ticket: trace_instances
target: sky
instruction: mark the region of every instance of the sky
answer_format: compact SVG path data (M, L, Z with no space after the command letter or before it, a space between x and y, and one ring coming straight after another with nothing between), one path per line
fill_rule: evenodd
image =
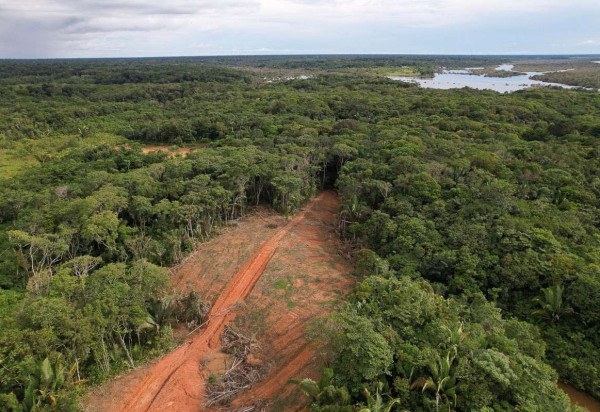
M161 0L0 0L0 58L117 57L278 54L390 53L394 54L600 54L600 0Z

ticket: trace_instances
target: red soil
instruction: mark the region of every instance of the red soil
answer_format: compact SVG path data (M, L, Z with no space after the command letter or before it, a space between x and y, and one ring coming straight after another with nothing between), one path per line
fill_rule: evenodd
M252 355L274 364L269 376L233 401L233 407L251 404L260 401L272 402L277 399L278 407L287 410L303 409L305 401L287 381L291 378L317 375L315 359L319 347L307 338L307 325L317 316L329 312L337 300L350 290L352 282L347 278L348 264L337 253L338 244L332 226L339 203L334 192L324 192L311 200L303 210L278 230L267 229L282 219L272 215L252 217L230 231L210 242L174 271L173 282L182 291L193 289L203 292L209 297L216 296L206 327L192 335L189 340L151 365L137 369L109 383L88 397L87 408L94 411L203 411L204 384L209 372L205 365L219 356L220 340L223 328L239 314L240 327L256 330L261 347L260 353ZM240 258L255 251L240 269ZM264 237L268 237L256 251L256 246ZM256 322L256 318L265 323L261 328ZM217 253L227 244L229 249ZM247 299L245 307L238 305Z
M238 322L243 328L246 318L252 318L252 313L259 315L264 319L264 328L259 328L257 339L264 346L257 355L266 361L274 361L274 369L268 377L234 400L233 407L239 407L252 404L260 400L276 401L273 405L273 409L289 411L305 409L306 400L295 387L286 383L292 378L319 377L320 343L309 339L311 325L314 319L329 313L352 288L352 282L348 274L350 265L339 253L340 245L335 232L335 217L339 207L337 198L333 192L325 192L318 206L310 208L303 219L290 234L283 239L278 250L247 301L247 313L241 315ZM256 326L249 322L246 330L255 330Z

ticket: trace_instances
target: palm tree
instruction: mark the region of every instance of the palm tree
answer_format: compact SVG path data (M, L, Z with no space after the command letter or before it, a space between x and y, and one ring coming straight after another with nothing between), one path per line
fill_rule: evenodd
M534 301L541 307L534 312L550 318L551 322L556 322L560 320L560 316L570 312L569 308L565 308L563 304L563 297L564 287L561 285L557 285L542 289L543 294L543 298L536 298Z
M437 361L429 366L431 375L428 377L423 377L418 379L411 385L411 389L417 388L421 388L422 392L429 391L435 393L436 403L436 410L439 410L439 405L442 399L449 400L451 397L455 406L456 406L457 399L456 394L456 379L454 375L454 362L457 356L457 350L455 346L443 357L439 357Z
M325 368L322 375L321 379L317 382L309 378L301 380L292 379L288 382L295 384L308 396L314 401L317 401L319 396L331 383L333 379L333 371L329 368Z
M317 382L308 378L301 380L290 380L289 382L297 385L311 400L313 406L330 407L335 407L335 410L344 411L354 410L351 406L352 399L345 387L337 387L332 384L334 375L332 369L325 367L321 379Z
M457 348L461 344L464 339L463 324L461 321L456 328L451 328L447 326L442 326L442 328L448 332L448 342L451 348Z
M306 378L301 380L290 380L290 383L296 384L305 395L309 397L314 401L316 401L323 388L319 384L319 383L310 378Z
M360 218L361 212L361 208L360 203L355 193L350 198L349 202L344 205L339 215L339 231L344 235L349 224L356 222Z
M359 412L390 412L394 406L400 404L400 398L390 398L386 403L380 393L380 390L383 385L380 383L377 389L374 398L371 394L365 387L364 394L367 400L367 406L362 408L357 411Z

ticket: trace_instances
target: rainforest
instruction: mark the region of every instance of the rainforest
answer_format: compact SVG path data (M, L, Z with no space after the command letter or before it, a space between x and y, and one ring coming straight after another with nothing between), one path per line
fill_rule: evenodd
M401 411L582 411L561 388L584 392L594 406L600 397L600 92L600 65L579 59L569 72L567 59L484 56L387 56L383 55L41 60L0 60L0 411L226 410ZM512 62L517 70L543 67L546 78L582 88L536 87L509 93L463 88L437 90L387 78L393 75L430 77L442 70L494 66Z

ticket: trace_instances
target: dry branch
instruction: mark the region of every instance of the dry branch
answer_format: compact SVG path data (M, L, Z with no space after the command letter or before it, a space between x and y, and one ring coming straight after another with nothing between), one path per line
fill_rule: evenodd
M210 379L206 386L206 396L205 406L226 405L238 394L246 390L251 388L252 384L259 381L265 376L269 369L269 365L261 364L257 365L249 364L246 360L253 349L257 349L258 345L254 337L249 337L244 335L230 326L226 326L222 336L222 352L233 355L233 360L231 365L227 371L220 377L215 379ZM248 412L256 410L256 406L250 406L243 410Z
M222 351L232 355L236 358L245 359L249 353L258 348L258 344L255 338L246 336L228 325L225 328L222 337Z

